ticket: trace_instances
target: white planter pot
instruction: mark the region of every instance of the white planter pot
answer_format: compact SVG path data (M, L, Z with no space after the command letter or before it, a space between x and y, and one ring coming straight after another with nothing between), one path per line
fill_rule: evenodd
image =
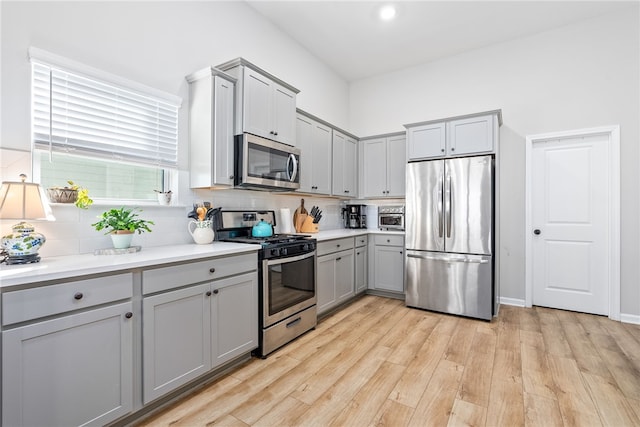
M133 235L130 231L129 233L123 233L113 234L115 233L110 234L112 241L114 249L125 249L130 247Z

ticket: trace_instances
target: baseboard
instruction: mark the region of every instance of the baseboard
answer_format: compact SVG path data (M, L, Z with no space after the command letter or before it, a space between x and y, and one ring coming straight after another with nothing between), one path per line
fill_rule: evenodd
M508 305L512 306L525 307L525 302L523 299L519 299L504 297L500 297L500 304Z
M640 315L624 314L620 313L620 321L624 323L627 323L640 325Z

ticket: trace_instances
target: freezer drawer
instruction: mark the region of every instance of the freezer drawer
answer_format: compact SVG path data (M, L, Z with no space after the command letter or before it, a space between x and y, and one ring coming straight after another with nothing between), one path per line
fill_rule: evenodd
M492 316L493 284L491 256L483 256L439 253L407 250L405 274L406 302L407 306L489 320Z

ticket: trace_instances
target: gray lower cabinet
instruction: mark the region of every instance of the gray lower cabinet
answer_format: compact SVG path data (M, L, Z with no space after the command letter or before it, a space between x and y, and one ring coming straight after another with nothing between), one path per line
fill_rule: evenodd
M351 298L355 295L354 258L354 237L321 242L318 244L317 273L317 309L319 315L342 303Z
M356 243L355 253L355 262L354 266L355 270L355 291L357 295L367 290L367 275L368 253L367 248L368 236L359 236L354 238Z
M371 289L400 293L404 292L404 237L399 235L374 235L373 240L373 263L372 267L373 277L369 282Z
M3 396L2 421L4 426L50 426L105 425L132 411L133 365L133 351L132 302L125 302L114 305L5 330L2 334L2 372Z
M148 403L183 385L234 358L258 347L258 290L256 271L143 298L143 403Z

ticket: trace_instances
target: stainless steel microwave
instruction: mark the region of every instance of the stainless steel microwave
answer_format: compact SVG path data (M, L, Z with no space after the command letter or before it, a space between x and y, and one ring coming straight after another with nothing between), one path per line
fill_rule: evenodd
M300 150L294 147L246 133L241 135L236 135L235 139L234 156L235 160L234 171L234 185L243 188L286 191L299 189L300 185L299 165Z

